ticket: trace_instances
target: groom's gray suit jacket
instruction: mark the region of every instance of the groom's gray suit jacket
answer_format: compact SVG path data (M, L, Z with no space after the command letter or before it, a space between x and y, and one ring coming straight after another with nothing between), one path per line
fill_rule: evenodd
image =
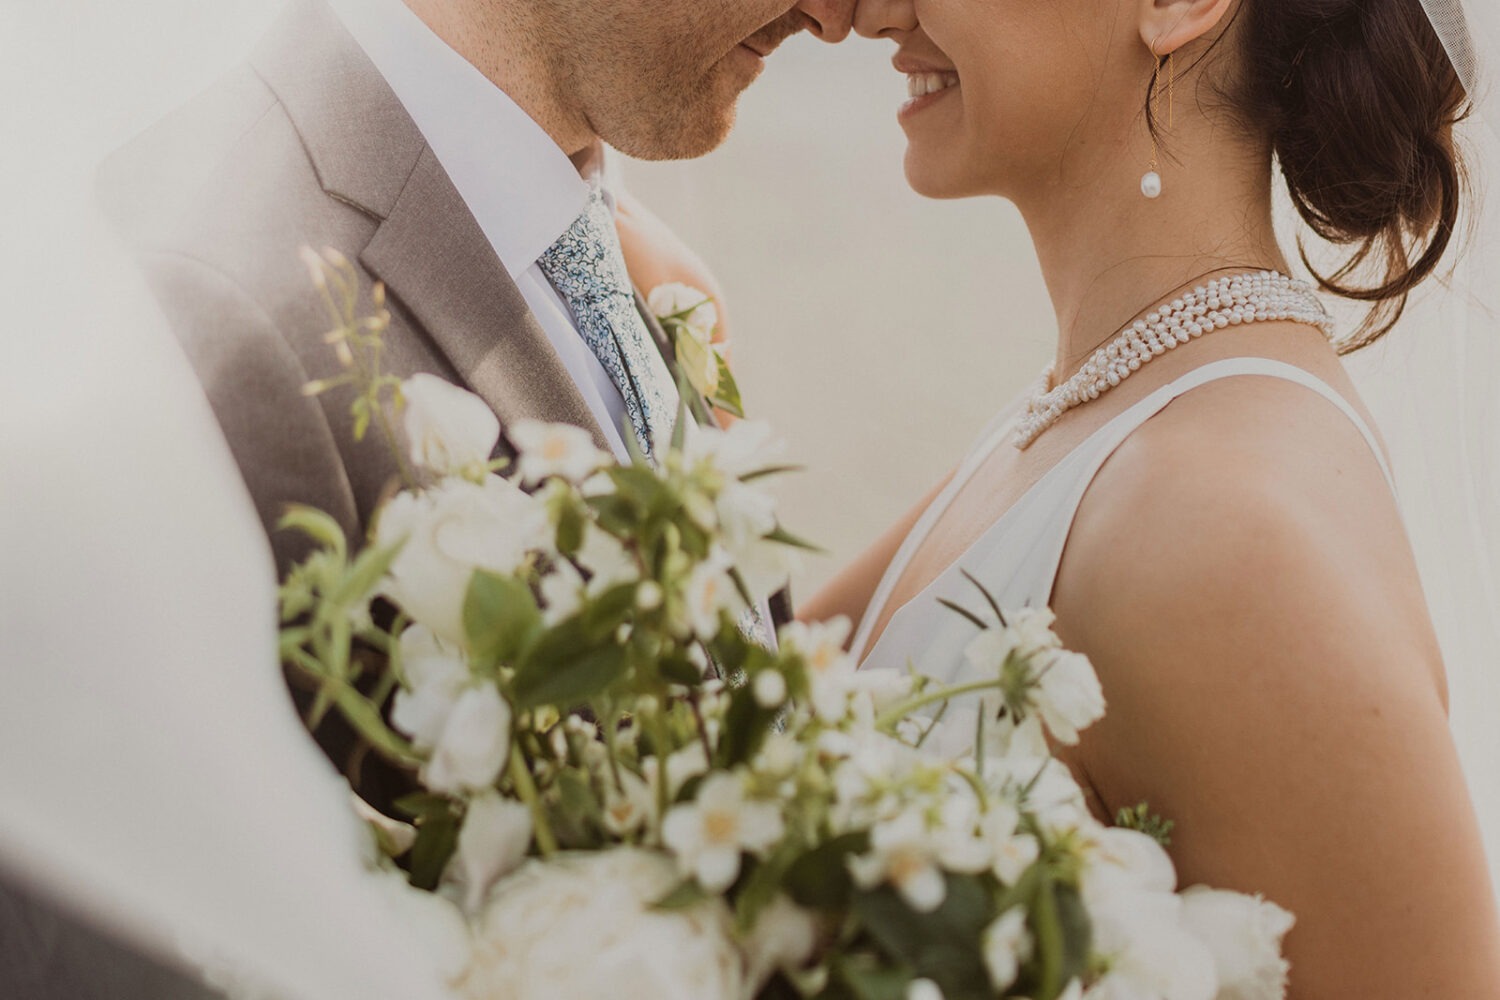
M296 0L245 66L113 157L102 174L103 201L143 265L167 317L195 367L268 531L290 502L313 505L335 516L352 538L362 538L372 510L397 471L379 434L355 443L347 390L307 399L303 385L339 372L338 360L323 338L331 323L297 253L300 245L337 248L354 263L367 290L376 279L386 284L393 318L387 337L386 369L402 377L422 371L439 375L482 396L506 425L523 417L587 427L605 445L594 417L514 283L413 121L337 16L319 0ZM306 550L299 538L271 533L281 573ZM646 314L647 324L672 365L660 327Z

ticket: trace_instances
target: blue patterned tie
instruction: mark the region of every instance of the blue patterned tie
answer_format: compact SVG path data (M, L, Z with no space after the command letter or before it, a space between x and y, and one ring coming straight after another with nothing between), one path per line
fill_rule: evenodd
M622 395L629 420L647 457L654 455L654 441L669 441L676 416L676 405L665 381L650 362L654 344L639 312L613 218L599 191L595 190L581 216L563 236L538 259L539 267L567 304L581 335Z

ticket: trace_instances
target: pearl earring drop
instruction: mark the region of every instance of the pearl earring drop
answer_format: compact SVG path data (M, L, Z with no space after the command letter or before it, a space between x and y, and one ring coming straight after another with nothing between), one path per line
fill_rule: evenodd
M1158 156L1159 152L1153 118L1151 135L1152 147L1152 156L1147 171L1141 179L1140 189L1145 198L1152 200L1159 198L1163 191L1163 182L1158 170ZM1166 59L1168 74L1167 84L1168 128L1172 128L1174 115L1175 65L1174 55L1169 53ZM1151 94L1151 108L1153 115L1159 110L1162 60L1157 54L1153 43L1152 53L1156 63L1153 78Z

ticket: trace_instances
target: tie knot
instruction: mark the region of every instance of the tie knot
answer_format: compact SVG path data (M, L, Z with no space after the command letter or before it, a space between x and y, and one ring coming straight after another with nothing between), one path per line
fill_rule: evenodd
M633 300L632 286L613 219L601 193L595 190L583 212L564 235L539 258L538 264L548 279L568 302L597 302L617 297Z

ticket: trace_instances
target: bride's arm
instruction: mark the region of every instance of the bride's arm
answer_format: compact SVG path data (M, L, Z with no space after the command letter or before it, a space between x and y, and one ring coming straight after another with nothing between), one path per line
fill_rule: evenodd
M901 545L922 515L952 479L951 471L919 502L846 567L840 571L809 600L799 602L797 617L805 621L822 621L841 615L849 617L857 630L877 587Z
M1188 396L1125 443L1097 478L1075 524L1054 600L1064 641L1094 658L1109 702L1108 715L1081 744L1078 761L1111 810L1144 801L1177 824L1171 849L1185 885L1199 882L1263 894L1296 913L1297 925L1287 940L1294 1000L1500 997L1500 931L1482 843L1447 722L1441 659L1399 514L1375 462L1356 431L1336 428L1337 414L1302 411L1323 402L1287 399L1286 431L1270 438L1241 412L1195 407Z

